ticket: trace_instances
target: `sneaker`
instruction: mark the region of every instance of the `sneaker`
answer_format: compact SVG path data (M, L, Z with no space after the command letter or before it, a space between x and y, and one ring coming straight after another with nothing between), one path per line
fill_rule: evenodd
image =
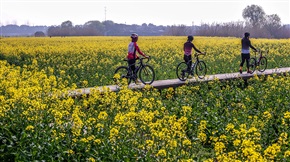
M252 72L253 71L249 70L246 72L252 74Z
M241 69L239 70L240 74L242 74L242 70Z

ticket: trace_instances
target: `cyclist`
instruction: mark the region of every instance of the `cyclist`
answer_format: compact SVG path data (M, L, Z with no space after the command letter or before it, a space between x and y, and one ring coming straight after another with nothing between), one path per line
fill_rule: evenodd
M190 71L190 68L192 64L192 47L196 52L204 54L206 53L202 52L196 48L192 42L194 39L195 38L191 35L190 35L186 38L188 38L186 42L185 41L183 49L184 51L184 60L186 63L190 63L188 65L187 71Z
M127 57L128 61L128 64L130 68L130 70L132 70L134 74L134 76L136 75L135 72L136 66L135 68L136 59L140 58L136 55L136 51L141 55L147 58L150 56L147 56L142 52L137 44L138 38L138 34L134 33L132 33L131 36L131 41L128 46L128 53ZM137 77L136 78L137 80Z
M251 45L251 42L249 38L250 37L250 33L246 32L245 34L244 32L244 36L241 41L242 48L241 51L241 56L242 60L240 64L240 68L239 70L240 74L242 74L242 70L244 62L246 61L247 69L247 73L251 73L253 72L249 70L249 66L250 52L250 48L252 48L256 53L257 49Z

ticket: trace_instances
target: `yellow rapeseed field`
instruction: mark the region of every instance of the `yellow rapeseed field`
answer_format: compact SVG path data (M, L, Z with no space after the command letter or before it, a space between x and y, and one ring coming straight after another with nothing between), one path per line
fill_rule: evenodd
M108 91L103 92L93 91L91 95L78 98L73 98L66 96L67 90L82 87L113 84L112 80L116 67L127 63L121 60L126 56L129 37L74 37L56 38L1 38L0 43L0 149L0 161L209 161L290 161L289 137L290 131L290 87L290 77L288 73L284 76L252 77L245 86L243 80L221 82L215 80L205 84L183 86L175 89L171 88L166 89L161 92L149 86L140 91L128 89L125 80L120 80L123 85L118 93ZM176 78L174 69L177 64L182 61L182 45L187 37L141 37L138 42L141 50L153 57L150 63L154 68L158 79ZM231 72L237 72L240 59L240 38L196 37L194 41L197 48L209 54L201 58L208 64L209 74ZM289 66L289 39L280 40L270 39L252 39L252 43L255 47L270 51L268 58L269 68Z
M59 76L66 80L68 85L75 83L78 87L91 86L97 86L114 84L112 79L115 69L121 65L128 65L123 60L126 56L129 42L131 41L129 37L54 37L50 38L47 37L43 38L2 38L0 43L1 47L0 55L0 59L7 60L9 63L21 66L26 65L31 65L33 60L37 61L39 70L44 70L46 74L51 75ZM140 36L138 43L141 50L152 58L149 64L153 66L156 73L156 79L171 79L176 78L175 69L179 62L183 61L183 44L186 40L185 36L176 37L168 36L152 37L144 36ZM241 43L239 38L205 37L196 37L193 42L198 49L207 53L207 55L201 58L206 62L208 69L208 74L212 74L238 72L238 69L241 58L240 53ZM257 48L264 50L269 50L268 59L268 68L285 67L289 67L290 65L288 60L290 48L290 39L252 39L252 44Z

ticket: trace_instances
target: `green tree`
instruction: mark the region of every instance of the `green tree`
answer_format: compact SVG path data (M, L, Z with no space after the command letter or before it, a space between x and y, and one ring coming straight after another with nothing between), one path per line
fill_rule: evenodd
M95 20L97 21L89 21L84 24L84 29L88 32L89 30L90 35L104 35L105 29L105 25L104 25L99 21Z
M61 25L61 36L70 36L73 26L71 21L68 20L68 21L63 22Z
M264 26L272 37L276 37L278 33L278 31L281 27L281 21L280 17L276 14L271 14L273 15L266 15L265 20L266 20Z
M61 27L64 28L72 28L73 27L72 22L68 20L69 21L62 22Z
M265 20L265 13L261 6L255 5L250 5L252 6L247 6L243 11L242 15L243 17L247 22L248 23L253 27L262 27L263 24Z

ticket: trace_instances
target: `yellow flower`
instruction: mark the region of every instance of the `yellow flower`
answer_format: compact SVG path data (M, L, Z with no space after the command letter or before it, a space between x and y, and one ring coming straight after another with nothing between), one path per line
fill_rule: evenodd
M152 140L146 140L146 143L147 147L152 147L154 143Z
M160 156L165 157L167 155L166 150L162 149L160 149L156 155L156 156Z
M115 141L116 137L118 137L119 132L118 129L114 128L113 127L110 131L110 139L111 141Z
M101 144L101 140L100 139L96 139L95 138L94 143L99 144Z
M202 133L198 133L198 138L199 138L201 142L206 142L207 137L205 133L201 132Z
M90 162L95 162L95 159L92 157L91 157L87 160Z
M190 114L192 112L192 108L188 106L182 106L182 110L185 115L188 114Z
M121 78L120 74L118 73L116 73L113 78L118 80L119 79Z
M206 124L208 123L204 120L203 119L200 123L199 127L198 127L200 131L202 131L206 129Z
M71 150L66 151L66 153L70 154L74 154L74 151L70 149Z
M286 158L290 157L290 150L286 150L288 151L285 151L284 156Z
M233 142L234 146L238 147L241 143L241 140L235 139Z
M34 126L30 125L28 126L27 126L25 130L29 131L31 131L29 130L34 131Z
M214 149L219 155L219 153L223 153L223 152L225 149L226 148L223 142L219 142L215 143Z
M288 111L284 113L284 118L286 119L290 119L290 112Z
M99 113L98 118L98 119L102 120L106 120L108 116L109 115L105 112L107 111L103 111Z
M288 134L286 132L282 132L284 133L281 133L279 138L278 139L278 143L282 145L283 144L287 144Z
M170 140L170 142L169 143L171 148L176 148L177 146L177 141L175 140Z
M272 144L271 146L267 147L264 151L264 156L271 160L274 160L278 153L281 152L281 146L277 144Z
M230 130L234 129L234 125L230 123L226 126L226 131L230 131Z
M267 119L270 119L271 118L271 114L267 111L266 111L263 113L263 117Z
M183 140L182 144L186 146L190 146L191 145L191 141L187 139Z

